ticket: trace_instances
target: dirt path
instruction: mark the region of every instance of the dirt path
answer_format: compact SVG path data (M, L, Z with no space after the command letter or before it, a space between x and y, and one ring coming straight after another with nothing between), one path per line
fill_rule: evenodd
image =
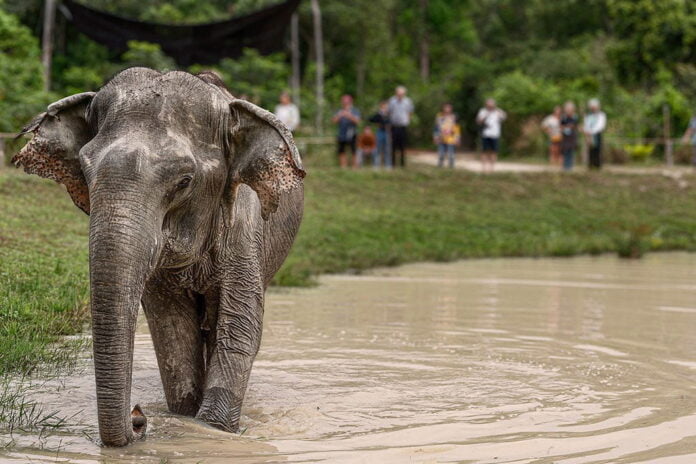
M665 166L629 166L612 165L605 166L604 170L608 172L624 174L636 174L640 175L651 174L659 174L669 176L678 176L695 172L692 167L684 166L680 166L669 168ZM557 171L560 169L544 164L536 164L524 162L499 161L495 166L495 172L515 172L522 173L545 172L552 172ZM472 152L465 152L456 154L455 168L475 172L482 172L482 166L476 153ZM428 151L410 151L408 154L410 160L415 163L433 166L437 166L438 157L437 153ZM574 171L585 171L586 167L576 165Z

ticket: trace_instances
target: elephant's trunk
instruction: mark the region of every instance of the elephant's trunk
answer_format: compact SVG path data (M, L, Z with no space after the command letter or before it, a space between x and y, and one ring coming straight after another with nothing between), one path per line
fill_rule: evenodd
M91 303L94 359L100 436L104 446L124 446L136 438L130 412L130 399L134 338L137 316L145 282L158 254L157 237L151 216L141 201L110 200L104 201L93 196L90 223L90 259Z

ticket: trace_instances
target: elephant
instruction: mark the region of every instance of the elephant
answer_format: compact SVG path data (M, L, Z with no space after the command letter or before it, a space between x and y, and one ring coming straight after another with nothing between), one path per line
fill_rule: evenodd
M252 365L260 345L266 288L288 255L302 220L305 170L291 133L274 115L249 102L234 97L215 73L206 71L196 75L181 71L160 72L147 68L129 68L117 74L98 91L74 94L51 104L21 131L34 136L12 160L26 171L62 183L76 206L89 215L89 258L90 298L99 436L104 446L124 446L143 436L147 421L139 405L131 409L132 362L137 313L142 305L153 341L168 409L177 414L191 416L220 429L234 433L239 427L240 413Z

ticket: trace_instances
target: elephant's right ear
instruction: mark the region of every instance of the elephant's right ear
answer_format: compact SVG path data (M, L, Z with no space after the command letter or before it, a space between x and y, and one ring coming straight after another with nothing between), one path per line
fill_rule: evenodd
M36 116L28 125L23 128L19 136L32 132L33 137L11 161L17 166L22 166L25 172L51 179L66 186L67 190L75 205L88 214L90 209L88 189L78 156L80 149L93 137L85 118L86 109L94 96L95 92L86 92L67 97L49 105L46 111Z

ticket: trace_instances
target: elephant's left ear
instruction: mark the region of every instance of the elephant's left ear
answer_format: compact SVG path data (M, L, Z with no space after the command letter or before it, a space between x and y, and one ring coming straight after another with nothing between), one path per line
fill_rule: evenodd
M41 113L22 129L19 136L32 132L33 138L13 157L12 162L17 166L22 166L27 173L51 179L64 185L76 206L88 214L90 210L89 193L79 159L79 150L91 139L91 133L85 118L85 111L95 94L94 92L85 92L64 98L49 105L45 112Z
M230 173L233 184L245 183L251 187L257 194L261 204L261 214L265 220L277 209L282 195L301 186L305 173L300 156L291 134L287 127L271 113L245 100L235 99L230 104L231 117L230 148L231 154L230 163Z

